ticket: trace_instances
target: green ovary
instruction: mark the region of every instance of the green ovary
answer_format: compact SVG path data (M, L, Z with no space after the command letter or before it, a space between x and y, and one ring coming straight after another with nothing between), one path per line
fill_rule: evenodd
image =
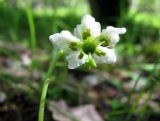
M94 39L91 37L89 37L85 40L84 41L82 47L83 52L87 54L89 54L90 52L90 54L94 53L98 44L98 42Z

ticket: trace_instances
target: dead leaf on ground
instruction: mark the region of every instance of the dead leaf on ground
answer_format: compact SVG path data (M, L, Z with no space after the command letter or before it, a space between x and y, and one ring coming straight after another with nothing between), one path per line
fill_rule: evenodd
M55 120L60 121L103 121L103 120L97 112L94 106L95 105L90 104L82 106L72 108L67 105L65 101L61 101L57 102L50 101L48 105L49 110L52 112L52 116Z

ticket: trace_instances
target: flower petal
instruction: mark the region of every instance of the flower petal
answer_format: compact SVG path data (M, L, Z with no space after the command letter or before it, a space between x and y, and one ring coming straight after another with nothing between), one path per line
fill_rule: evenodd
M116 61L116 57L115 50L114 49L110 49L105 47L98 46L97 48L101 50L101 51L105 53L104 57L103 55L99 56L95 54L93 54L93 58L94 58L96 63L108 63L109 64L117 62Z
M124 34L126 32L126 28L122 27L123 28L117 28L110 26L109 25L106 29L107 32L111 33Z
M62 49L65 51L66 51L70 50L69 46L70 42L81 43L81 41L70 33L69 31L65 30L60 33L56 33L52 35L49 36L49 38L51 41L57 48Z
M76 26L76 28L74 30L74 35L79 38L82 39L83 38L82 35L83 37L83 32L86 31L87 28L89 30L91 35L94 37L95 37L99 36L101 31L101 27L100 23L95 21L95 20L92 16L88 15L86 15L82 18L81 23L81 24Z
M124 34L126 32L126 28L122 27L124 28L115 28L111 26L106 27L108 28L102 30L102 35L107 36L109 36L111 40L110 41L110 46L113 47L114 47L117 42L118 42L120 38L119 39L119 34Z
M68 62L68 68L70 69L74 69L80 66L86 62L86 60L88 57L85 53L81 59L79 59L80 51L75 51L77 52L74 52L67 56L66 58Z

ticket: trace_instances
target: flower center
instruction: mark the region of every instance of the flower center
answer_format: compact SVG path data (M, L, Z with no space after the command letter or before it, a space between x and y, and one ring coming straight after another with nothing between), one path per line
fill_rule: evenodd
M110 36L108 35L105 36L101 35L98 37L97 36L97 40L101 43L100 45L104 47L106 47L110 45Z
M83 41L82 49L84 53L89 54L90 52L90 54L94 53L98 44L98 42L94 39L92 38L94 37L88 37L87 39Z

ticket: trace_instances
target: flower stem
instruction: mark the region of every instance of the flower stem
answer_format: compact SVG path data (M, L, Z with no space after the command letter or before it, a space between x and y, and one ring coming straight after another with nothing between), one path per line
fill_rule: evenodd
M55 69L57 61L58 61L61 56L63 52L61 51L60 51L56 53L55 57L51 62L50 66L48 70L48 72L46 76L43 84L41 96L39 108L39 112L38 121L44 121L44 112L45 106L46 98L48 87L50 80L50 78L54 69Z

